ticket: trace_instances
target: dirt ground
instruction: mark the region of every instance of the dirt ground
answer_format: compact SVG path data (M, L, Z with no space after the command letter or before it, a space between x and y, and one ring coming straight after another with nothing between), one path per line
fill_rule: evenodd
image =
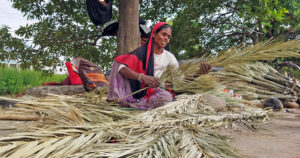
M263 125L259 125L257 130L253 131L247 128L242 128L236 131L230 131L222 129L218 132L222 135L228 136L230 141L229 143L235 147L244 157L257 158L300 158L300 110L296 110L293 112L283 112L285 111L278 112L274 112L275 116L271 117L271 121L268 123Z
M274 112L275 116L271 117L271 121L267 124L259 125L255 131L250 130L249 128L243 127L236 131L231 131L227 129L219 129L218 132L222 135L226 135L229 139L229 143L235 147L243 156L241 157L260 158L300 158L300 110L297 110L291 113L287 112ZM24 127L29 126L34 122L28 121L0 121L0 136L5 136L11 133L22 132L17 129L16 131L17 127Z

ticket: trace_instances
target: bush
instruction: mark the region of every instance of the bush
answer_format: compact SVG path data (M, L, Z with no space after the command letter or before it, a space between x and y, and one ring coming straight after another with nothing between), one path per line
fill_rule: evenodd
M44 82L54 81L56 82L60 82L66 78L66 75L61 75L43 76L41 72L34 71L30 70L21 70L13 68L0 68L0 95L7 94L15 94L20 93L26 90L27 88L40 85Z

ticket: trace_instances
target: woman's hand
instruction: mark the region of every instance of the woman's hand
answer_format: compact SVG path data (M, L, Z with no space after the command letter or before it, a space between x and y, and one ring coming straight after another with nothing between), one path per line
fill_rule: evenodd
M119 72L120 74L129 79L132 79L137 80L144 83L148 86L155 88L159 87L160 83L158 79L152 76L144 75L145 74L140 74L135 72L129 68L127 67L123 67Z
M210 71L212 67L211 66L209 63L203 61L203 62L200 63L200 71L199 72L201 75L206 74Z
M158 79L159 78L156 78L152 76L145 75L141 75L141 77L140 81L151 87L155 88L159 87L160 83Z
M211 69L212 68L210 64L204 61L203 60L200 64L200 68L198 72L191 76L185 76L185 79L191 81L199 77L199 76L207 74Z

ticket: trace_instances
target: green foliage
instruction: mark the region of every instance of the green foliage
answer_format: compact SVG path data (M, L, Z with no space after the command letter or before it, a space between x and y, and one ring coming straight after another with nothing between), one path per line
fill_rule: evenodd
M46 76L48 77L43 76L41 72L34 71L30 70L21 70L13 68L0 68L0 95L7 94L15 94L20 93L26 90L27 88L40 85L44 82L55 81L55 82L59 82L63 81L66 77L66 75L56 75Z
M278 4L278 2L271 0L240 0L236 1L224 1L218 4L214 4L215 8L210 8L211 12L204 10L203 12L201 8L197 9L193 9L198 11L199 19L195 21L199 24L203 24L203 27L200 28L199 41L197 45L201 46L202 50L202 53L208 53L212 50L218 51L222 50L227 49L233 45L236 45L242 43L246 43L250 44L269 39L273 36L277 36L284 31L280 26L289 26L289 23L282 21L286 16L286 8L282 5ZM206 6L211 4L205 4Z
M158 21L168 21L172 24L173 30L173 36L171 40L171 52L175 54L179 59L186 59L200 56L213 51L220 51L241 43L251 44L266 40L272 37L277 37L283 40L290 39L289 36L300 30L300 0L217 0L213 1L205 0L140 0L140 13L141 17L149 22L154 23ZM101 65L104 70L109 68L116 51L116 37L101 37L101 34L103 26L94 27L89 18L86 9L85 1L79 0L50 0L46 1L40 0L9 0L13 2L13 7L21 11L29 19L34 19L38 21L33 24L19 27L14 33L22 38L13 37L8 31L6 27L0 29L0 58L8 60L11 59L21 61L23 69L32 66L36 70L40 71L47 67L63 66L64 61L59 61L61 56L72 58L76 56L80 56L96 64ZM118 0L113 3L113 20L117 19L118 15ZM286 29L290 27L294 29Z
M115 38L101 39L102 28L94 26L89 19L86 9L85 1L79 0L69 0L71 1L59 0L44 1L38 0L28 0L24 1L18 0L11 0L13 3L13 7L21 11L29 19L34 19L38 21L32 25L21 26L18 30L14 31L16 35L30 41L28 42L21 41L15 44L9 43L12 47L7 47L6 41L12 40L14 38L7 32L7 28L2 28L0 34L1 43L0 50L0 56L8 60L12 59L20 61L22 63L21 68L29 68L31 65L36 70L42 71L44 67L50 67L54 69L58 66L63 66L65 62L58 59L63 56L71 59L76 56L81 56L90 61L97 64L100 64L106 67L111 63L116 47L116 42ZM15 50L17 49L13 46L24 48ZM15 54L10 53L15 51Z
M280 73L285 74L286 74L290 77L295 78L299 80L300 78L300 70L293 68L285 66L283 67L279 70Z
M0 27L0 60L2 60L2 61L8 58L15 60L19 58L21 54L19 53L22 52L26 49L26 47L23 40L17 38L12 36L9 32L9 27L5 26L4 25L1 29Z
M299 0L239 0L235 1L227 0L217 0L213 1L201 0L183 0L157 1L151 0L153 1L143 1L141 5L141 13L147 20L147 17L154 21L159 21L167 19L171 20L173 23L173 36L171 40L171 50L177 57L185 59L202 56L205 53L209 53L212 51L219 51L227 49L232 46L242 43L251 44L266 40L272 37L276 37L282 34L288 34L282 38L286 40L290 33L286 28L290 27L295 28L300 24L300 4ZM167 16L161 16L161 14L165 15Z

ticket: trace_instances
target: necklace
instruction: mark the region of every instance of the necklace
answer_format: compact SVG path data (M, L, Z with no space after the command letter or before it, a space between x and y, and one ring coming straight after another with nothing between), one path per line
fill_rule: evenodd
M154 60L155 58L154 62L154 66L158 66L161 59L163 53L162 53L158 55L155 54L155 57Z

